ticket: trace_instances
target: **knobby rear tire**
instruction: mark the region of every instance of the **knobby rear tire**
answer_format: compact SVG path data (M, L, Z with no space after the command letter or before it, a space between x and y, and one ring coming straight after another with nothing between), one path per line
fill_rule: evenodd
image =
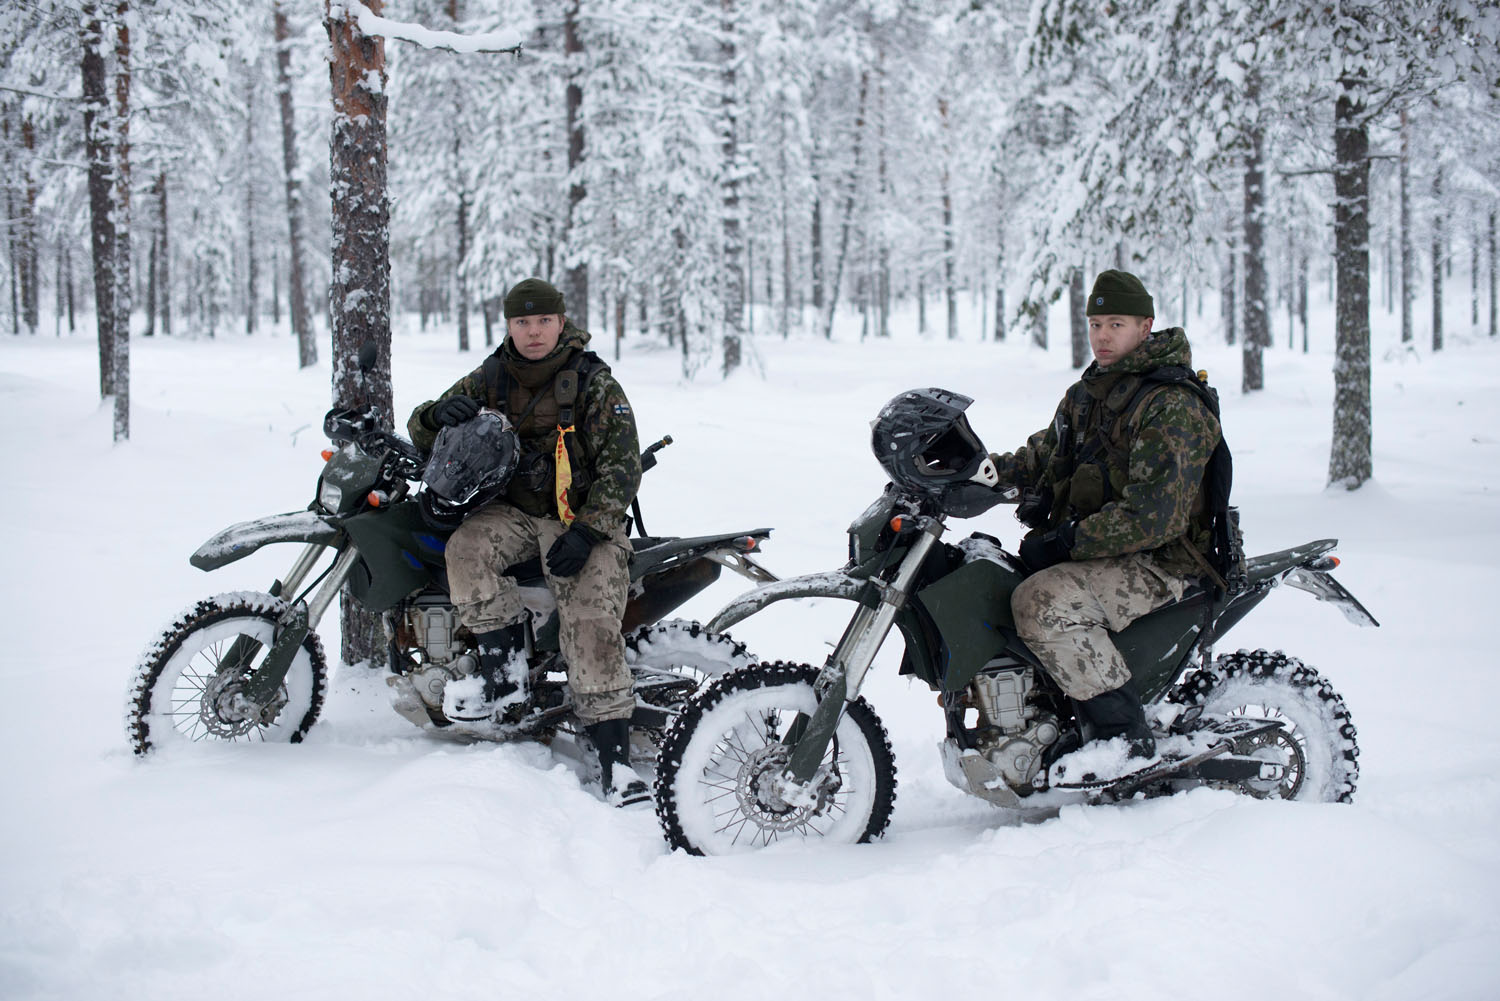
M1352 802L1359 774L1357 732L1344 700L1317 671L1280 651L1242 651L1217 657L1209 668L1194 671L1174 688L1168 700L1188 706L1201 706L1206 713L1277 719L1284 724L1279 740L1293 742L1303 770L1293 786L1290 775L1279 787L1242 789L1259 798L1280 798L1301 801Z

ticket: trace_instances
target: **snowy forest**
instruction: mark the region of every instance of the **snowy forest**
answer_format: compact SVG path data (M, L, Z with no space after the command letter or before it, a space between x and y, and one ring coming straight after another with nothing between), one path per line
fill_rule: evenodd
M1309 287L1337 296L1338 355L1330 482L1355 487L1369 479L1370 310L1399 311L1404 341L1416 337L1418 311L1434 351L1455 326L1495 334L1496 212L1500 181L1500 8L1475 0L1263 3L1256 0L1185 0L1124 4L1058 0L560 0L332 0L319 4L256 0L7 0L0 16L0 140L5 190L5 320L15 335L98 335L101 396L114 398L116 441L129 436L129 339L248 335L288 317L301 367L332 351L335 399L352 394L346 357L373 338L388 376L391 311L457 324L457 351L495 343L498 298L518 278L542 274L564 289L571 319L600 338L656 337L679 351L685 377L726 377L742 364L745 337L829 336L836 317L857 316L862 337L888 337L894 306L915 303L919 330L937 337L1046 338L1049 309L1072 309L1073 366L1088 361L1080 307L1086 275L1109 266L1150 272L1163 316L1184 316L1214 288L1225 338L1243 345L1243 391L1263 387L1262 351L1280 329L1292 348L1306 339ZM1471 315L1442 317L1443 283L1469 283ZM960 331L959 299L982 302L980 331Z

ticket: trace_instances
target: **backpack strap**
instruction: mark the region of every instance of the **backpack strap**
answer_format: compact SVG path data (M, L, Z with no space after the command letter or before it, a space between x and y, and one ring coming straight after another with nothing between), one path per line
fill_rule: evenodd
M486 402L492 407L497 407L503 411L507 405L509 385L509 377L497 351L486 358L481 367L482 376L488 398Z

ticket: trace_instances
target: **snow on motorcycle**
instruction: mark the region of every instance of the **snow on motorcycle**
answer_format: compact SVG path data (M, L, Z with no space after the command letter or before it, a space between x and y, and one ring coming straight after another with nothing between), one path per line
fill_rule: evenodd
M930 389L905 393L889 402L873 425L872 445L891 482L849 528L849 560L841 570L764 583L727 605L707 625L722 631L779 601L813 597L849 599L859 606L822 667L787 662L755 663L719 677L696 692L664 734L655 784L658 817L668 844L696 855L730 854L788 840L866 842L884 833L895 805L896 768L886 729L860 690L880 648L894 627L906 644L900 669L936 691L947 726L940 748L946 778L959 789L1012 812L1013 819L1045 818L1069 803L1113 802L1204 786L1227 788L1256 798L1348 802L1358 778L1356 731L1343 699L1315 670L1278 651L1254 650L1214 656L1213 645L1279 586L1288 585L1334 605L1356 626L1379 624L1333 576L1335 540L1327 539L1245 560L1243 577L1225 588L1199 586L1112 636L1128 663L1158 744L1157 757L1133 771L1096 781L1051 767L1068 753L1093 754L1076 709L1016 633L1009 598L1029 570L994 538L978 533L952 544L941 541L950 518L974 517L996 503L997 472L963 413L970 398ZM935 393L951 403L950 423L901 448L892 448L907 408L925 405Z
M318 718L327 687L327 666L316 626L344 587L362 607L382 615L388 640L390 696L394 710L429 734L468 740L551 739L559 733L580 735L560 649L556 609L537 558L504 570L519 582L528 612L524 641L530 681L527 700L487 719L449 719L443 714L444 689L474 677L479 668L474 636L460 623L448 593L443 548L465 513L502 492L519 446L505 418L492 411L441 434L430 457L400 436L379 429L372 413L334 409L325 418L324 430L336 447L325 452L313 502L306 511L275 515L227 527L197 549L189 562L205 571L220 569L272 543L297 543L302 549L283 578L264 592L234 592L208 597L182 612L146 649L135 671L128 698L127 728L137 754L178 742L300 742ZM632 722L632 765L649 776L660 734L685 697L705 680L751 663L743 645L692 622L665 617L715 581L725 566L761 584L777 579L754 560L770 528L690 538L648 536L637 500L632 505L629 597L622 624L637 703ZM642 469L652 468L668 436L645 450Z

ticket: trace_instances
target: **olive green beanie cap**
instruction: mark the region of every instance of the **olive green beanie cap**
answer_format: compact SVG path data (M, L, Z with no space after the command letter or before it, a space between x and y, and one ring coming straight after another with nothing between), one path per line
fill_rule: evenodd
M565 312L563 295L558 289L549 283L538 278L526 278L511 288L503 299L503 312L506 319L518 316L550 314L561 314Z
M1141 281L1134 275L1123 271L1111 269L1099 273L1089 295L1085 311L1086 315L1112 315L1154 317L1154 302Z

